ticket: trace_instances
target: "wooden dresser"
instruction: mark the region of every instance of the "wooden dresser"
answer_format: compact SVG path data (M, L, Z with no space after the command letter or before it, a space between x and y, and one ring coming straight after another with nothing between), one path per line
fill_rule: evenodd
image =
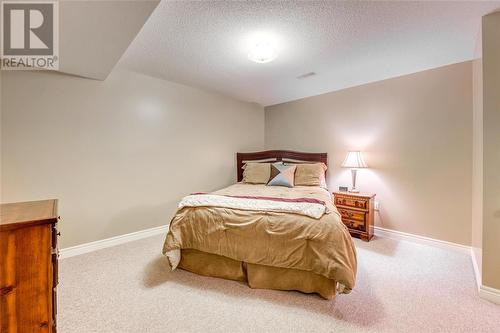
M56 332L56 287L58 283L58 272L57 233L56 224L58 220L57 209L57 200L45 200L39 201L5 204L0 205L0 333L50 332Z
M359 238L365 241L369 241L373 237L374 215L374 202L375 194L368 194L345 192L334 192L334 202L342 218L343 223L349 228L351 236Z

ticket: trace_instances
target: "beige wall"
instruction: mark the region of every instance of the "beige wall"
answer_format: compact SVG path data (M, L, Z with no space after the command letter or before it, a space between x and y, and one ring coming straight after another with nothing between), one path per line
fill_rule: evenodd
M376 216L376 225L387 228L467 245L471 244L472 102L472 62L467 62L303 99L266 108L266 147L307 151L329 152L329 187L334 189L341 185L350 185L350 172L339 167L348 150L362 150L370 169L358 172L358 186L361 190L376 193L381 205L380 211Z
M180 197L195 191L210 191L234 182L236 177L235 152L258 150L264 147L264 112L261 107L180 85L125 71L115 71L104 81L95 81L53 73L31 72L3 72L2 98L2 179L3 201L8 202L52 198L60 198L62 248L166 224L170 220Z
M483 170L483 253L483 268L482 273L483 284L489 287L500 289L500 146L500 26L500 12L483 17L482 33L483 57Z
M482 245L483 219L482 215L483 203L483 115L482 82L483 78L482 71L482 57L479 51L473 62L473 149L472 172L472 199L471 244L473 252L478 268L479 274L482 269ZM480 43L481 40L479 35L479 40L478 47L481 48Z

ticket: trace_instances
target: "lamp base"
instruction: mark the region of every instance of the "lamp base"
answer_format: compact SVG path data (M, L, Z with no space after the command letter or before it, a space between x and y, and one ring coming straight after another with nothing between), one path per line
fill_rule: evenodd
M354 193L359 193L359 191L356 187L356 176L357 170L353 168L352 170L351 168L352 178L352 187L350 191L349 189L349 192Z

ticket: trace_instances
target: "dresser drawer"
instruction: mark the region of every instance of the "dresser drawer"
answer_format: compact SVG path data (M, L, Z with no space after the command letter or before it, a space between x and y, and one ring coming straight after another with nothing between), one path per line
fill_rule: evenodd
M335 205L345 206L363 209L368 209L368 200L363 199L359 198L339 197L336 197L335 200Z
M364 222L365 220L366 213L362 211L348 210L349 209L338 208L339 211L342 217L342 219L347 219L360 221Z
M342 221L349 229L352 229L362 231L366 231L365 225L364 221L359 221L351 220L343 218Z

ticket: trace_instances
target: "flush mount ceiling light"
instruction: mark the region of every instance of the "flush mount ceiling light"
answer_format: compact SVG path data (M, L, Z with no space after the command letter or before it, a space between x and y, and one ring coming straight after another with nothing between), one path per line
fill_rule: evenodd
M276 59L277 57L284 49L285 44L282 36L271 30L262 30L250 32L240 37L240 51L244 54L246 54L248 59L257 63L268 63Z
M256 42L251 48L248 54L248 58L253 61L259 63L267 63L273 61L277 56L277 52L275 48L270 41L266 40L261 40Z

